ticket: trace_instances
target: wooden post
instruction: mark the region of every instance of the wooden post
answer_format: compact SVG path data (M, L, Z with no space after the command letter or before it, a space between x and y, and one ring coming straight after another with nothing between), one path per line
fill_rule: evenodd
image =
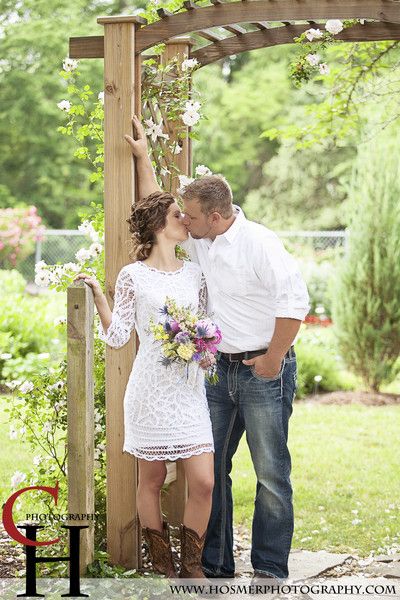
M130 148L122 136L132 131L131 119L134 112L140 110L140 78L136 77L137 70L135 56L135 33L142 20L136 17L117 16L97 18L98 23L104 24L104 130L105 248L106 297L112 307L115 282L120 269L131 261L128 252L129 229L126 222L135 200L135 170ZM106 346L106 445L107 467L107 548L111 563L121 565L127 568L139 568L141 556L141 544L136 507L137 461L133 456L123 452L124 430L123 397L136 352L135 336L131 335L131 341L119 350Z
M82 280L67 289L67 409L68 445L68 513L87 514L94 514L94 392L93 369L93 294L87 285ZM89 564L93 562L94 554L94 530L95 522L89 519L78 523L90 527L81 531L80 574L84 575ZM77 524L73 521L69 525Z
M183 522L184 509L188 494L186 478L184 472L182 460L178 460L173 463L167 463L168 473L166 483L170 482L167 488L162 491L162 504L163 512L170 523L176 526ZM186 36L182 36L169 40L166 44L166 48L161 58L164 64L168 62L177 55L180 63L189 57L192 42L190 38ZM182 147L182 151L179 155L174 155L174 161L181 174L190 176L192 171L191 158L191 140L187 137L183 142ZM169 122L168 124L171 140L174 139L174 134L177 128L177 123ZM172 186L171 190L174 195L179 185L179 181L176 175L172 180Z

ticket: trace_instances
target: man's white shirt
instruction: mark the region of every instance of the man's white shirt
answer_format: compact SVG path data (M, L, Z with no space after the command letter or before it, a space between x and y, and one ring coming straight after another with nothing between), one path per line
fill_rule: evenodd
M287 251L278 236L271 230L262 225L247 219L240 207L234 205L236 219L225 233L217 236L214 241L208 238L196 239L191 237L180 245L188 252L191 259L199 264L204 274L208 290L208 311L216 323L220 326L223 338L219 348L223 352L233 353L261 349L267 347L273 335L276 317L284 317L303 320L308 313L310 306L307 288L295 259Z

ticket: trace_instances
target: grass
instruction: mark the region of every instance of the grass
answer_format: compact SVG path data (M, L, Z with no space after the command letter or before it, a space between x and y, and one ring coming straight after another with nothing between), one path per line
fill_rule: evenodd
M290 423L289 442L292 458L292 482L294 490L295 524L293 548L356 553L363 556L400 543L399 460L398 434L400 426L400 406L370 407L356 405L338 406L319 405L297 402ZM236 523L242 523L251 528L256 480L244 435L234 458L233 474L234 518ZM10 440L6 413L2 413L0 397L0 432L2 443L0 458L0 489L2 503L12 494L10 479L16 470L28 472L32 465L32 453L19 439ZM41 512L38 505L30 507L28 501L24 506L25 511ZM351 523L356 519L362 522L356 524Z
M290 422L289 443L292 459L292 481L294 492L295 530L292 548L341 552L354 552L362 556L400 543L399 460L398 434L400 423L400 406L370 407L355 405L339 406L296 403ZM234 500L235 521L251 527L256 481L244 435L234 458L232 479ZM356 519L361 522L352 524Z

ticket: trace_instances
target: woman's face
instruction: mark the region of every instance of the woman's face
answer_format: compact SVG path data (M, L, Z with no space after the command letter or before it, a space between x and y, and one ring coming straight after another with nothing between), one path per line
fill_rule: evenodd
M177 243L186 240L188 237L188 231L184 223L184 217L177 203L175 202L169 206L169 207L166 219L166 223L165 227L161 233L168 239L177 242Z

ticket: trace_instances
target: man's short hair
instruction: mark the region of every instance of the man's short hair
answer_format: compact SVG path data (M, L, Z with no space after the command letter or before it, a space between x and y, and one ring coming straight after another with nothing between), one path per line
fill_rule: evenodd
M198 200L201 206L201 210L204 214L208 215L214 212L218 212L224 218L229 218L233 213L233 208L232 203L233 197L231 188L225 178L221 175L207 175L195 180L184 188L182 198L186 200Z

